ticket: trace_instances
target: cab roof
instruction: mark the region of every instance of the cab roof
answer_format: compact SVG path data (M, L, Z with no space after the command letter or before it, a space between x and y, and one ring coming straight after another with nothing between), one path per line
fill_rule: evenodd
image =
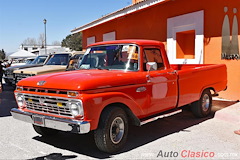
M92 44L87 47L90 47L100 45L116 44L129 44L144 45L155 45L153 46L158 45L163 46L164 44L162 42L154 40L150 40L138 39L124 39L126 40L121 40L105 41L99 42Z

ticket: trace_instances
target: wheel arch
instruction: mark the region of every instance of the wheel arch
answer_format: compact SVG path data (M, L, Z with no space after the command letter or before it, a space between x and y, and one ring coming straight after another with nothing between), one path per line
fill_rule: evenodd
M133 113L129 107L125 104L120 102L115 102L117 103L113 103L109 104L106 106L105 107L102 111L100 115L100 118L103 112L111 107L113 107L113 106L121 108L126 114L130 123L130 124L138 126L140 126L140 121Z
M199 95L199 100L202 94L205 90L209 90L212 96L217 96L218 94L215 88L214 87L209 87L209 86L202 88L202 89Z

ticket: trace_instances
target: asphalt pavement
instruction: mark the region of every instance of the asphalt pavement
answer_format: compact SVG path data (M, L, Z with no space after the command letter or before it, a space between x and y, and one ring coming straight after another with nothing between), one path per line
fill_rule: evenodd
M92 133L80 135L62 132L56 136L46 138L39 135L35 132L30 124L13 119L10 114L11 108L17 107L13 94L13 89L9 86L4 86L5 91L0 94L0 159L35 159L39 160L48 159L130 159L199 159L225 159L239 159L240 155L240 135L233 134L234 130L240 129L240 103L215 99L213 102L213 110L210 116L200 119L194 117L188 107L184 107L183 112L176 115L158 120L140 127L130 126L128 140L125 148L121 151L115 154L107 154L99 151L94 143Z

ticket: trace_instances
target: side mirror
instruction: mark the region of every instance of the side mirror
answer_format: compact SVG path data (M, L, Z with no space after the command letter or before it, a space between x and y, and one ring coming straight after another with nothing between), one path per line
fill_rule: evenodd
M156 70L157 70L157 63L155 62L148 62L147 61L146 66L147 71Z

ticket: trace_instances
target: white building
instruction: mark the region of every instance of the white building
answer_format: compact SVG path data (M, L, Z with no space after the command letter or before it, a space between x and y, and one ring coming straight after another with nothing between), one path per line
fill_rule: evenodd
M64 52L68 52L71 50L68 48L63 47L56 45L47 45L46 50L45 49L43 46L39 45L22 45L18 48L21 50L24 50L35 54L37 55L41 55L53 53L55 52L56 53Z

